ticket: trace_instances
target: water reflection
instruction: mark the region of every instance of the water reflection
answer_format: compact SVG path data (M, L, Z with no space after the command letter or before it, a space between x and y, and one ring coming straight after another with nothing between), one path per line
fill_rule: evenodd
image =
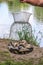
M34 16L39 20L37 21L43 22L43 8L41 7L34 7Z
M11 25L13 20L12 16L9 12L8 8L7 3L4 2L0 4L0 37L2 38L8 36L6 37L10 36L7 34L9 34L10 26Z
M42 11L43 11L42 9L40 13L40 7L39 9L39 13L37 15L38 10L37 7L31 6L30 6L26 9L24 10L32 13L32 14L29 21L32 27L33 32L36 38L37 35L38 37L37 41L40 42L40 45L42 48L43 44L43 21L42 23L43 19L43 15ZM6 37L8 38L9 36L10 29L11 25L14 21L13 17L9 11L7 4L8 3L3 2L5 3L1 3L0 6L0 36L1 38Z
M35 11L35 7L34 6L30 6L30 7L28 11L31 11L32 14L32 16L30 17L30 21L29 21L32 26L33 33L35 37L37 37L37 41L39 42L41 47L43 47L43 23L42 21L41 18L40 19L37 18L37 16L40 17L41 15L39 16L36 14L36 15L34 14L36 11ZM39 14L42 14L42 12L39 13ZM36 16L37 15L37 16Z
M20 3L20 0L10 0L12 1L8 1L8 5L10 10L13 11L21 11L23 9L27 9L29 6L29 4L24 3Z

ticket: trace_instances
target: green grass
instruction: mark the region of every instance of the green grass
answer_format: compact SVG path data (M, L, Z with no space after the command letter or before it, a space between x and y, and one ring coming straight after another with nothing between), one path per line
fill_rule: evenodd
M43 65L43 60L41 60L37 63L35 63L32 61L25 62L27 61L23 62L19 62L9 61L1 62L0 65Z

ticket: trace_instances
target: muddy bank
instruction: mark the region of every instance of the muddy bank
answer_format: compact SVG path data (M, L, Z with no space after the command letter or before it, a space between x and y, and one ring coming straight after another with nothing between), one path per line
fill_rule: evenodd
M34 48L33 51L27 54L23 54L21 55L21 54L13 54L13 53L9 52L8 48L7 48L7 46L10 41L10 40L0 39L0 63L1 61L5 61L5 60L13 60L13 61L28 61L29 59L33 59L34 61L36 60L36 61L40 59L43 59L43 48L40 48L41 47L33 46ZM14 43L15 41L12 41ZM36 60L36 59L38 59ZM35 60L34 59L35 59Z

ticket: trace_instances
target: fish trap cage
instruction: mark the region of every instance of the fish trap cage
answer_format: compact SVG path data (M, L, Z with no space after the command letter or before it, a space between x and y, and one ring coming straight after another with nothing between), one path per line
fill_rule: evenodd
M32 28L30 22L29 24L29 19L31 15L31 13L27 12L14 12L16 13L12 13L14 20L13 24L11 25L10 32L10 36L9 34L10 39L18 40L23 39L24 39L24 37L25 35L30 36L32 35Z

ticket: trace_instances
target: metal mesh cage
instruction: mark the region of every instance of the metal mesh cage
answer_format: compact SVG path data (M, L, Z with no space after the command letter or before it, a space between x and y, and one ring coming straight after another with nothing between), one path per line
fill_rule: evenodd
M21 33L22 37L24 37L22 36L26 33L29 35L27 36L31 36L32 32L32 29L30 23L28 22L30 17L31 13L25 12L15 12L17 13L13 13L14 21L15 22L11 25L10 32L10 37L11 39L20 40L19 35L21 35L17 33Z
M27 12L14 12L16 13L12 13L14 18L14 21L17 22L28 22L28 21L30 17L31 13Z

